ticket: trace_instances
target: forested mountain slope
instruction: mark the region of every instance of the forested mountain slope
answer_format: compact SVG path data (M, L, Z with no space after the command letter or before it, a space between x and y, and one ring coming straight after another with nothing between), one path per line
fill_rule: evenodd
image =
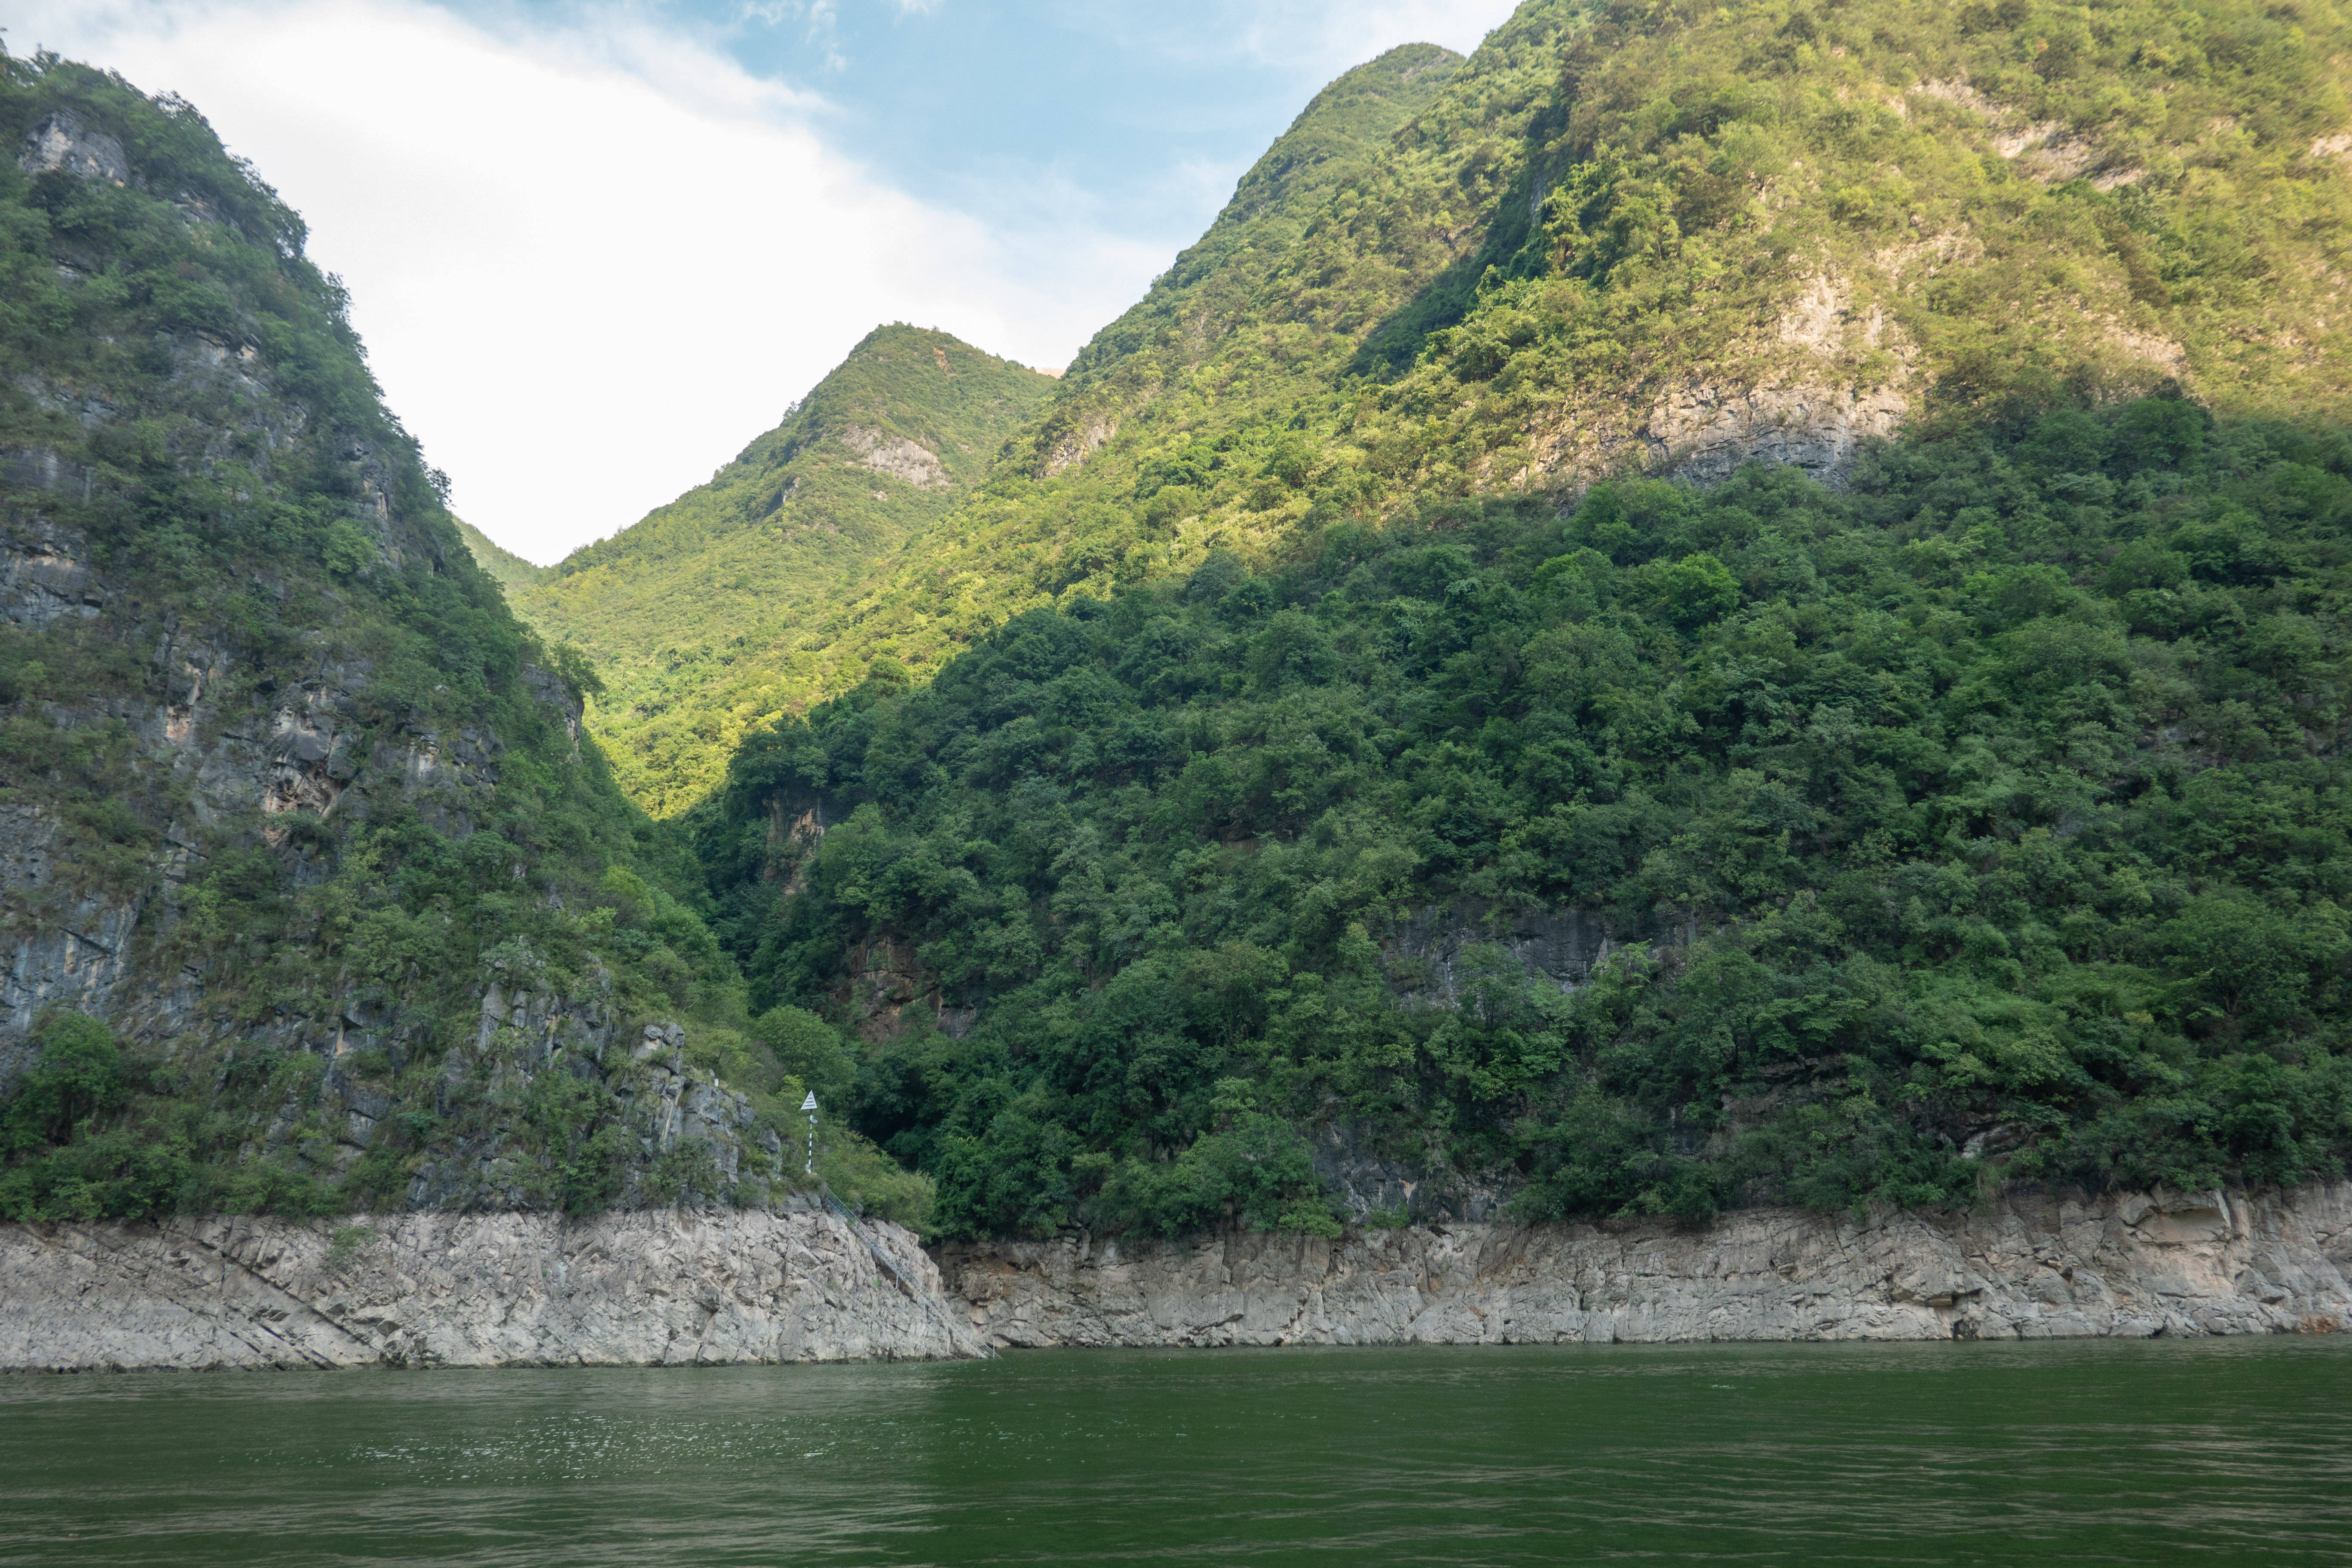
M694 887L677 842L627 802L580 721L575 671L547 655L471 560L415 444L381 404L335 284L303 257L303 226L181 100L149 100L120 79L47 57L0 63L0 1216L20 1219L269 1208L302 1213L398 1205L595 1207L694 1193L754 1201L784 1175L776 1132L747 1092L786 1087L747 1017L738 972L678 893ZM780 1014L767 1035L793 1045L821 1026Z
M2352 1141L2346 1026L2345 530L2352 516L2340 312L2352 198L2342 16L2329 5L1662 5L1531 0L1354 172L1310 193L1315 210L1273 261L1246 258L1213 311L1145 313L1103 337L984 487L856 605L829 659L843 686L885 648L879 677L746 742L698 840L757 999L830 1008L867 1037L856 1116L938 1181L950 1230L1304 1226L1513 1201L1526 1215L1706 1211L1751 1201L1964 1203L1987 1182L2288 1182L2343 1169Z
M922 690L877 681L747 742L703 847L756 995L836 1010L867 1035L854 1114L864 1131L935 1176L949 1232L1318 1228L1512 1205L1522 1217L1711 1211L1753 1203L1962 1205L2006 1180L2201 1188L2341 1173L2352 1153L2352 772L2343 752L2352 693L2352 439L2263 421L2228 425L2170 397L2050 411L1864 452L1841 492L1787 467L1753 467L1706 490L1651 479L1599 485L1569 514L1529 499L1438 502L1376 528L1338 523L1265 576L1221 553L1179 582L1031 612L982 638Z
M982 493L960 496L920 536L920 544L880 563L875 578L854 584L802 641L793 707L856 686L879 658L886 672L904 668L928 673L947 647L1009 603L1034 602L1043 584L1069 579L1065 546L1076 535L1118 534L1118 557L1126 560L1141 523L1113 522L1091 489L1077 511L1058 504L1063 488L1037 483L1094 460L1134 409L1158 401L1167 381L1182 378L1254 319L1257 296L1334 192L1361 178L1398 130L1433 102L1462 58L1433 45L1402 47L1345 74L1321 91L1247 174L1201 241L1182 253L1139 302L1097 335L985 473ZM985 559L973 553L974 532L995 542ZM1124 494L1112 501L1122 518L1140 502ZM883 629L870 632L861 622L878 614ZM1132 573L1147 569L1146 554L1134 554Z
M1169 377L1202 362L1234 331L1254 323L1258 294L1335 195L1359 182L1399 131L1433 104L1464 63L1453 51L1423 44L1400 47L1341 76L1319 92L1246 174L1202 239L1183 252L1136 305L1095 336L1068 367L1049 415L1024 435L1010 466L1045 478L1076 465L1116 435L1121 421L1159 395Z
M1748 1202L1957 1204L1997 1182L2292 1183L2352 1158L2345 628L2352 481L2340 325L2352 169L2339 12L2220 0L1713 5L1531 0L1470 59L1408 48L1340 79L1252 173L1208 237L1053 385L934 335L888 328L710 485L542 580L502 569L543 647L473 564L285 212L185 107L64 64L12 62L0 110L8 365L5 706L10 1031L0 1047L0 1208L14 1215L394 1203L594 1206L695 1194L756 1202L782 1176L777 1099L814 1084L937 1186L951 1233L1401 1223L1409 1213L1702 1214ZM913 1218L928 1189L845 1141L833 1170ZM594 677L567 638L604 665L614 771L577 718Z
M2325 2L2284 11L2242 0L2143 0L2094 8L2022 1L1949 6L1912 0L1706 5L1530 0L1465 64L1447 72L1384 147L1311 190L1298 237L1275 258L1204 256L1234 280L1226 288L1178 269L1214 310L1141 309L1090 347L1025 450L849 612L853 626L824 658L850 679L876 647L928 670L967 638L1025 608L1193 567L1215 548L1265 552L1333 519L1379 519L1437 495L1574 494L1596 478L1629 470L1719 478L1750 454L1835 479L1864 439L1920 418L1960 423L2055 397L2118 397L2174 383L2217 413L2340 416L2346 408L2343 237L2351 192L2341 9Z
M699 487L611 538L583 548L527 584L502 578L517 612L552 639L574 642L594 660L603 689L591 700L589 727L608 748L625 791L656 816L673 816L708 795L722 778L727 756L746 731L807 700L817 678L816 653L843 630L838 610L879 564L969 492L1005 439L1037 408L1055 384L1049 376L973 348L945 333L893 323L872 331L786 418Z

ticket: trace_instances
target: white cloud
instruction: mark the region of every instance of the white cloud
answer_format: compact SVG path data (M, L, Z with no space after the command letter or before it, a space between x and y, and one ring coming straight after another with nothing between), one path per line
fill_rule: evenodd
M388 400L453 479L457 510L519 553L544 562L623 526L709 476L881 321L936 326L1024 362L1058 364L1167 262L1161 251L1048 216L1017 237L898 193L824 141L824 104L749 75L721 55L623 11L554 30L513 14L463 21L415 0L38 0L20 7L9 38L118 69L145 90L184 93L310 221L313 258L343 277Z

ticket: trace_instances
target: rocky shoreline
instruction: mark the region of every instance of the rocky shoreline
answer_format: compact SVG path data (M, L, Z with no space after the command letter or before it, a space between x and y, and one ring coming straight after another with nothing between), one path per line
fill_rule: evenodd
M1774 1208L1735 1213L1696 1231L1655 1223L1624 1226L1454 1225L1353 1233L1337 1241L1242 1233L1178 1241L1062 1241L951 1247L940 1256L949 1288L994 1347L1584 1342L2093 1337L2332 1331L2352 1324L2352 1183L2334 1182L2273 1194L2231 1193L2009 1196L1964 1215L1883 1211L1863 1218Z
M2352 1183L2332 1182L2282 1194L2013 1194L1968 1215L1738 1212L1705 1227L1438 1225L1320 1238L1235 1232L1174 1241L1066 1239L948 1247L934 1262L903 1228L814 1211L644 1211L577 1220L523 1214L418 1213L357 1225L227 1217L145 1225L0 1226L0 1371L740 1363L979 1356L1008 1347L1879 1340L2242 1334L2352 1329Z
M299 1367L725 1363L964 1357L988 1353L954 1305L941 1301L938 1270L907 1230L875 1221L856 1227L829 1212L663 1211L613 1214L578 1221L540 1215L418 1213L354 1226L228 1217L146 1225L0 1226L0 1371L216 1370Z

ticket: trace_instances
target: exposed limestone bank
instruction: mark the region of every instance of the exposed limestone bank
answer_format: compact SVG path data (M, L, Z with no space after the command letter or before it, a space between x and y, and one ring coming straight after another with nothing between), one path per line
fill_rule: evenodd
M1881 1214L1864 1221L1779 1210L1737 1214L1703 1231L1464 1224L1355 1234L1341 1241L1244 1234L1174 1242L991 1244L949 1249L937 1268L902 1228L817 1213L640 1211L574 1222L541 1215L425 1213L352 1226L230 1217L150 1226L0 1226L0 1370L204 1369L371 1365L688 1364L975 1356L992 1346L1849 1340L2249 1333L2352 1329L2352 1182L2276 1194L2153 1194L2076 1200L2020 1195L1966 1217ZM877 1264L869 1241L920 1294L910 1297Z
M2326 1331L2352 1325L2352 1183L2330 1183L2269 1196L2215 1193L2070 1199L2018 1195L1964 1217L1888 1212L1864 1220L1775 1209L1735 1214L1703 1230L1463 1225L1353 1233L1341 1241L1245 1234L1170 1242L992 1244L950 1249L942 1269L974 1325L994 1346L1231 1345L2093 1337Z
M0 1370L211 1369L364 1365L689 1364L964 1357L987 1353L957 1303L940 1299L939 1272L908 1231L866 1221L864 1240L829 1212L671 1212L617 1213L583 1221L525 1214L415 1214L373 1222L368 1233L333 1223L218 1217L164 1225L0 1226ZM910 1297L876 1263L869 1241L924 1298Z

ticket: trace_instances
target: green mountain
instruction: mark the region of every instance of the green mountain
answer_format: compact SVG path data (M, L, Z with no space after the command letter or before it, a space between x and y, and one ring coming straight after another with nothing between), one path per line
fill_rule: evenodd
M2007 1182L2201 1187L2340 1174L2352 1160L2352 867L2344 742L2352 699L2352 451L2336 310L2352 210L2340 14L2230 0L1697 5L1531 0L1471 58L1402 49L1340 79L1251 173L1208 236L1054 384L935 335L887 328L711 484L543 577L478 568L285 212L187 109L71 65L8 61L0 122L23 151L0 174L0 452L8 465L0 658L6 1028L0 1030L0 1212L14 1216L394 1204L566 1206L775 1195L789 1102L815 1085L868 1136L827 1152L835 1185L953 1234L1392 1225L1416 1215L1703 1215L1748 1203L1963 1205Z
M882 562L968 494L1003 440L1034 411L1055 384L1051 377L975 349L947 334L893 323L872 331L788 416L700 487L525 583L499 574L519 614L547 636L578 645L595 663L603 686L590 708L590 728L609 750L625 790L656 816L674 816L706 796L722 778L728 755L746 731L807 700L819 671L814 654L837 634L836 610Z
M1533 0L1355 168L1324 184L1276 256L1238 247L1214 310L1140 312L1099 340L977 494L847 609L829 660L840 697L749 737L698 840L756 1000L825 1009L864 1036L858 1123L935 1179L953 1232L1248 1225L1316 1230L1510 1200L1527 1216L1711 1210L1748 1202L1962 1204L1999 1182L2285 1183L2343 1171L2352 1150L2345 742L2352 463L2335 300L2352 216L2338 13L2229 4L1646 6Z
M506 584L519 614L551 638L576 644L593 658L604 684L589 716L632 798L659 817L677 815L709 796L723 779L727 758L747 732L856 681L899 654L898 638L854 636L844 607L886 581L927 601L948 586L985 595L998 590L934 571L935 531L989 474L1064 467L1154 388L1139 365L1198 354L1222 336L1329 193L1360 173L1391 135L1432 99L1461 58L1433 46L1408 46L1326 88L1244 180L1211 230L1124 316L1091 342L1063 382L987 355L947 335L893 324L872 334L786 418L704 485L613 538L576 552L537 584L521 587L477 546L477 556Z
M1595 479L1629 471L1719 479L1749 455L1788 461L1834 481L1864 441L1924 420L1965 422L2057 398L2114 398L2173 384L2218 413L2341 417L2352 373L2330 326L2347 203L2336 12L2288 20L2248 4L2137 3L2093 14L2058 5L1667 5L1637 13L1585 0L1531 0L1465 65L1416 76L1390 104L1427 93L1361 160L1332 159L1273 246L1239 250L1228 288L1185 270L1087 350L1016 460L845 611L846 632L819 658L850 679L877 647L926 672L977 634L1027 608L1192 568L1221 547L1263 560L1333 520L1379 520L1433 495L1576 494ZM1190 314L1177 301L1185 287L1215 301Z
M0 293L0 1217L22 1219L419 1205L598 1208L699 1194L756 1203L788 1185L774 1107L842 1058L830 1030L800 1014L750 1020L740 977L688 900L697 881L678 843L628 803L582 722L576 662L548 655L472 560L414 442L381 404L335 283L303 257L304 226L181 100L146 100L118 78L49 58L1 60ZM843 1183L918 1213L921 1192L846 1143Z
M1008 467L1047 479L1074 468L1116 437L1122 423L1163 395L1180 374L1207 361L1214 350L1259 316L1256 298L1332 199L1361 180L1395 135L1432 105L1463 63L1462 57L1435 46L1409 44L1343 75L1321 91L1240 181L1233 196L1198 244L1182 252L1138 304L1095 337L1066 370L1051 414L1028 431Z
M2352 1160L2352 436L2213 419L2188 401L2158 398L2048 415L1873 450L1837 493L1788 467L1751 467L1705 490L1651 479L1598 485L1570 515L1528 499L1440 502L1375 529L1343 524L1269 575L1214 555L1187 580L1029 613L984 637L921 690L875 682L747 742L703 847L756 994L835 1011L869 1038L854 1113L862 1130L936 1178L950 1233L1288 1228L1467 1215L1506 1198L1522 1218L1713 1211L1759 1203L1962 1206L2007 1180L2194 1189L2337 1176Z

